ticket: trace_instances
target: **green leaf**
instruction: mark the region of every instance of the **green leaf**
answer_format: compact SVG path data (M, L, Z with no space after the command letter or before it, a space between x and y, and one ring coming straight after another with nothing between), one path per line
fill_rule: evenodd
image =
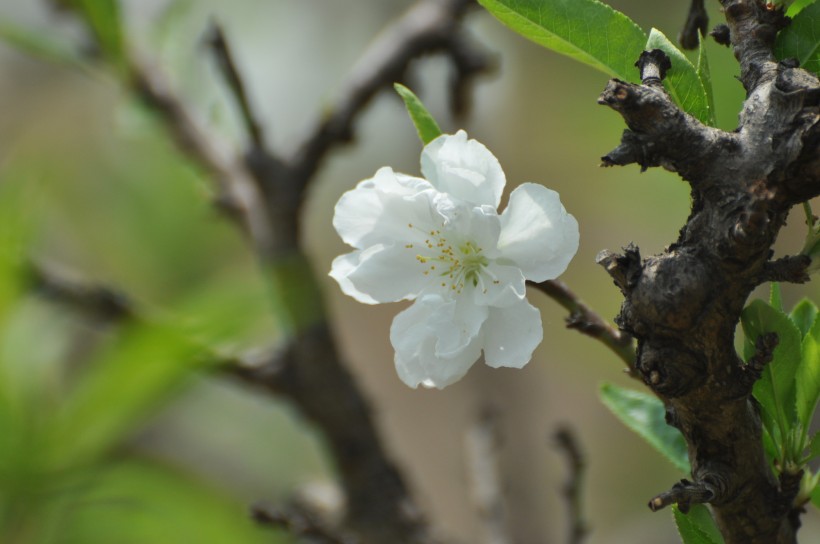
M93 459L123 439L140 421L151 413L197 369L202 367L203 361L197 357L198 349L174 328L161 325L142 325L128 331L102 350L97 360L92 361L55 418L53 436L60 448L52 452L54 465L61 467L74 466Z
M672 509L679 534L684 544L724 544L724 540L717 527L707 507L701 504L692 505L687 514L683 514L675 504Z
M754 385L754 396L766 410L775 415L784 435L797 423L797 415L795 399L795 376L801 360L801 337L800 332L788 316L760 300L755 300L745 308L742 314L742 324L745 335L753 346L760 334L774 332L778 337L778 344L774 352L772 361L765 366L762 378Z
M625 15L596 0L478 0L488 11L509 28L535 43L589 65L607 74L624 80L636 82L640 77L634 65L644 48L646 35L637 24Z
M808 429L820 394L820 320L815 320L814 325L802 340L802 362L797 370L795 378L796 382L796 402L797 412L804 429Z
M81 12L96 37L101 49L115 64L120 63L124 60L125 46L119 4L117 0L70 0Z
M0 21L0 40L26 54L47 61L77 67L85 66L72 50L70 46L57 40L50 34L45 32L27 28L8 21Z
M424 145L429 143L443 133L438 124L417 96L409 89L399 83L395 83L394 88L403 100L407 109L409 115L417 130L419 137Z
M813 491L811 495L811 500L812 504L819 509L820 509L820 485L818 485Z
M669 56L672 65L663 82L671 97L682 109L706 124L715 125L714 115L709 106L709 96L696 68L688 59L662 32L653 28L650 33L645 50L661 49Z
M777 282L772 282L770 285L770 296L769 305L781 312L784 311L782 299L782 292L780 284Z
M622 423L634 431L668 459L681 471L688 474L690 470L686 442L678 430L668 425L665 421L665 409L663 403L655 397L648 394L632 390L624 389L612 384L604 383L600 389L600 396L602 401Z
M208 544L236 543L249 544L279 544L291 541L279 533L269 531L249 521L246 506L239 501L233 500L224 493L172 468L149 462L133 460L97 471L92 480L81 489L80 500L69 506L70 515L65 516L60 532L59 542L66 544L104 544L185 543Z
M818 308L811 300L804 298L794 307L790 315L790 318L795 324L801 332L802 336L806 336L814 324L818 313Z
M820 456L820 432L817 432L812 438L809 445L809 450L810 460Z
M816 73L820 73L820 29L820 3L814 3L807 6L794 16L792 23L778 34L775 46L775 54L778 59L797 58L802 68Z
M802 10L806 7L814 3L817 0L795 0L788 8L786 12L787 16L792 18L796 15Z
M713 120L715 119L716 111L714 101L713 87L711 77L711 72L705 47L703 38L698 32L699 40L697 74L700 79L706 93L708 106Z

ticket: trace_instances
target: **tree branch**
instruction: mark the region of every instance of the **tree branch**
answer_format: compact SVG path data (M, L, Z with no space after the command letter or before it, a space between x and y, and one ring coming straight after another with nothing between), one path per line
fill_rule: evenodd
M601 342L618 356L626 364L628 369L633 369L636 357L634 349L632 336L613 327L585 304L563 282L556 280L549 280L544 282L536 283L530 282L529 285L547 295L564 308L571 314L566 318L567 328L576 330Z
M800 513L787 503L793 499L793 484L776 479L764 456L758 407L751 395L753 384L771 358L777 339L765 336L758 343L758 354L745 365L734 350L734 333L748 295L763 280L776 278L803 281L806 263L799 257L770 262L771 248L792 206L820 192L820 178L816 178L817 106L818 78L788 63L776 63L772 51L775 34L784 25L783 11L766 9L761 0L722 0L731 41L741 67L741 80L747 92L738 129L731 134L703 125L678 109L654 79L637 86L612 79L599 101L620 113L629 128L619 147L603 159L606 165L637 163L644 167L661 166L677 173L692 187L692 211L676 242L659 255L642 259L636 248L630 246L623 255L605 252L599 258L626 298L615 322L638 339L636 370L646 384L662 399L688 444L692 476L651 501L654 510L676 502L684 511L690 503L709 502L727 544L795 544Z
M354 122L361 111L380 90L392 87L393 83L402 81L411 61L431 52L442 51L448 53L456 66L457 74L454 85L454 89L463 89L463 83L473 75L489 68L491 64L483 55L466 46L468 41L458 23L468 9L475 4L474 0L422 0L413 5L402 17L385 29L367 50L353 68L336 104L311 132L293 157L287 161L294 170L296 183L303 187L311 179L322 163L329 150L338 144L348 142L353 138ZM459 91L453 96L461 96Z
M569 472L568 480L563 489L564 495L568 510L569 527L568 544L581 544L585 541L589 531L588 527L583 518L582 505L582 486L585 470L584 456L576 438L570 427L561 425L554 434L556 448L566 456Z
M372 418L368 402L339 357L327 320L319 285L300 246L300 211L305 191L330 150L351 138L356 120L376 93L401 78L410 61L434 50L450 53L462 82L483 68L478 55L469 55L459 22L473 0L422 0L396 21L366 53L353 71L337 105L311 132L295 156L284 159L265 147L262 132L245 94L244 85L227 43L218 28L211 35L212 48L241 113L252 147L236 157L224 157L220 146L198 126L194 116L167 83L158 70L131 60L129 86L161 116L182 151L198 162L220 183L223 203L246 232L283 311L282 327L293 332L288 346L281 356L264 364L238 368L232 373L247 383L291 400L324 434L347 498L347 525L363 543L421 544L434 541L399 471L386 452Z

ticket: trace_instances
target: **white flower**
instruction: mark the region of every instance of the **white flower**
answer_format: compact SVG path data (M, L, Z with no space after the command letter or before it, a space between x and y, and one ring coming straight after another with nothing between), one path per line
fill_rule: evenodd
M525 299L525 280L540 282L557 277L565 270L578 248L579 236L577 221L564 209L556 192L532 183L524 183L512 192L506 209L499 215L497 210L505 184L505 176L495 156L484 146L461 131L454 135L442 135L426 145L421 155L421 170L426 179L403 175L385 166L342 196L336 206L333 224L343 240L357 250L335 258L330 274L347 295L367 304L413 300L414 304L395 317L390 332L398 375L408 386L444 387L460 379L484 351L485 363L493 367L524 367L543 336L540 312Z

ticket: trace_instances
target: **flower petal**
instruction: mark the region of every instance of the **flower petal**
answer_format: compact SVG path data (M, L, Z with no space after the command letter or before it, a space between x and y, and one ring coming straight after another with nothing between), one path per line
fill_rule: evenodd
M417 260L418 248L397 244L378 244L358 252L358 263L351 269L347 271L346 278L356 292L363 293L380 303L414 299L427 286L433 282L424 272L428 267ZM351 263L339 263L343 266Z
M501 307L514 304L525 298L526 293L525 288L525 279L520 269L514 266L502 265L491 260L478 276L478 285L475 286L473 294L474 304L479 305Z
M472 297L460 296L450 300L446 300L432 312L428 318L428 326L435 332L437 339L434 352L437 357L448 358L456 355L474 341L488 315L488 310L486 306L477 306L473 303Z
M531 305L524 299L512 305L501 308L490 308L489 315L483 326L484 350L486 364L492 367L507 367L520 368L527 364L531 358L534 350L543 338L542 322L539 310Z
M391 327L390 338L395 350L395 364L400 379L410 387L415 388L420 384L426 387L436 387L440 389L457 381L464 376L481 354L480 338L476 337L463 349L446 358L437 356L435 352L435 346L438 339L435 329L430 326L430 318L446 300L437 295L427 295L419 299L411 306L396 316Z
M378 302L368 295L357 290L348 278L349 274L359 265L361 251L355 251L350 253L341 255L334 259L329 275L338 282L343 293L354 298L358 301L367 304L377 304Z
M461 130L454 135L442 135L432 141L424 148L421 158L421 169L425 178L438 190L470 203L489 205L497 209L506 181L504 173L496 157L482 144L474 140L468 140L465 132Z
M511 261L520 268L527 279L538 282L556 278L565 271L570 261L577 251L579 243L578 223L572 215L567 213L560 201L558 193L540 185L526 182L511 192L509 203L501 215L502 228L498 246L502 257Z
M408 224L418 223L425 227L432 219L431 203L434 193L432 186L425 180L394 172L391 168L385 167L378 170L373 178L367 179L359 183L356 188L343 194L335 207L333 220L333 224L342 239L348 244L358 249L363 249L371 245L409 239L413 232L408 231ZM428 190L429 194L421 194Z

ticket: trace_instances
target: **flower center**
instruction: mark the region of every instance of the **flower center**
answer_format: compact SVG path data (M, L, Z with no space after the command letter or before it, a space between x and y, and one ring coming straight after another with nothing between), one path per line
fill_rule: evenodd
M467 241L460 244L452 245L442 234L440 230L433 230L424 233L426 237L424 244L427 250L424 254L417 254L416 259L424 268L422 273L426 276L438 276L442 287L459 294L463 291L466 284L476 287L481 283L481 274L489 263L489 259L482 254L482 248L471 241ZM410 249L416 249L416 244L408 244L404 247ZM411 229L420 230L409 223Z

